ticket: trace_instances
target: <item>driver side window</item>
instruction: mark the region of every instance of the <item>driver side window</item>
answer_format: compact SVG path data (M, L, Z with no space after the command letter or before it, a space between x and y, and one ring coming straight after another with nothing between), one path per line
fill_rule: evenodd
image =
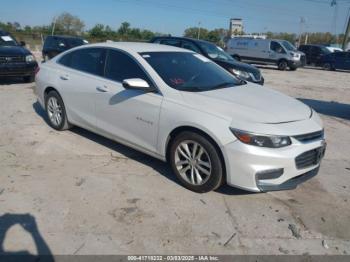
M108 52L106 64L105 69L105 77L112 80L116 81L121 82L126 79L135 78L139 78L144 80L151 86L152 86L151 82L146 74L136 62L132 58L125 54L119 51L115 50L109 50Z
M277 53L285 53L284 49L282 47L278 42L272 41L270 45L270 49L273 51Z

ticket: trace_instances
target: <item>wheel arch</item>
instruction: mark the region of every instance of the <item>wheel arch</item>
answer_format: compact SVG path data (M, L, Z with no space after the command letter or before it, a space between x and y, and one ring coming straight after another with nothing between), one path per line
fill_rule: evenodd
M193 132L198 134L201 135L207 139L213 144L216 149L218 153L223 166L223 172L224 176L223 177L225 183L226 181L226 175L227 177L226 170L226 165L224 156L219 144L215 138L207 132L200 129L200 128L188 125L183 125L175 128L171 131L167 138L165 148L165 159L169 162L171 144L176 136L182 132L187 131Z

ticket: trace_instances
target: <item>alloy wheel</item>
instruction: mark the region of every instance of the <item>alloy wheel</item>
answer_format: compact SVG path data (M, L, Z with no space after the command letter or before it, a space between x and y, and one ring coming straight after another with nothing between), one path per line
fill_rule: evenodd
M203 184L209 180L212 171L212 167L210 158L206 150L197 142L191 140L187 140L181 142L177 147L175 151L175 165L179 173L183 179L187 182L192 185L198 186Z
M47 105L47 109L48 115L50 120L53 125L58 126L62 123L62 112L63 114L62 108L57 98L55 97L50 97L48 100Z

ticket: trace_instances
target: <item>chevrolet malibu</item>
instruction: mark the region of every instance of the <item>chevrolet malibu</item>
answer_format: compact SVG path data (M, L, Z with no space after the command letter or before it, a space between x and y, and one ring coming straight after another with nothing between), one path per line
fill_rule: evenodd
M49 124L55 129L64 130L76 125L126 145L169 163L182 185L191 190L202 193L214 190L224 183L239 188L256 192L290 189L316 175L325 151L325 143L322 123L317 113L302 103L276 91L237 79L232 75L202 55L175 47L145 43L120 43L90 44L72 49L61 54L41 66L36 78L36 91L39 102L46 112Z

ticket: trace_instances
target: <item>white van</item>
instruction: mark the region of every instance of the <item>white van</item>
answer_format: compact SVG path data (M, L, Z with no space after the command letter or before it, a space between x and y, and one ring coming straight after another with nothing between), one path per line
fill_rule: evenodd
M290 70L295 70L299 67L305 65L305 54L299 51L289 42L285 40L269 39L250 38L242 37L237 37L230 39L227 43L227 51L231 56L237 60L246 62L250 63L263 64L272 64L277 65L279 70L286 70L289 66Z

